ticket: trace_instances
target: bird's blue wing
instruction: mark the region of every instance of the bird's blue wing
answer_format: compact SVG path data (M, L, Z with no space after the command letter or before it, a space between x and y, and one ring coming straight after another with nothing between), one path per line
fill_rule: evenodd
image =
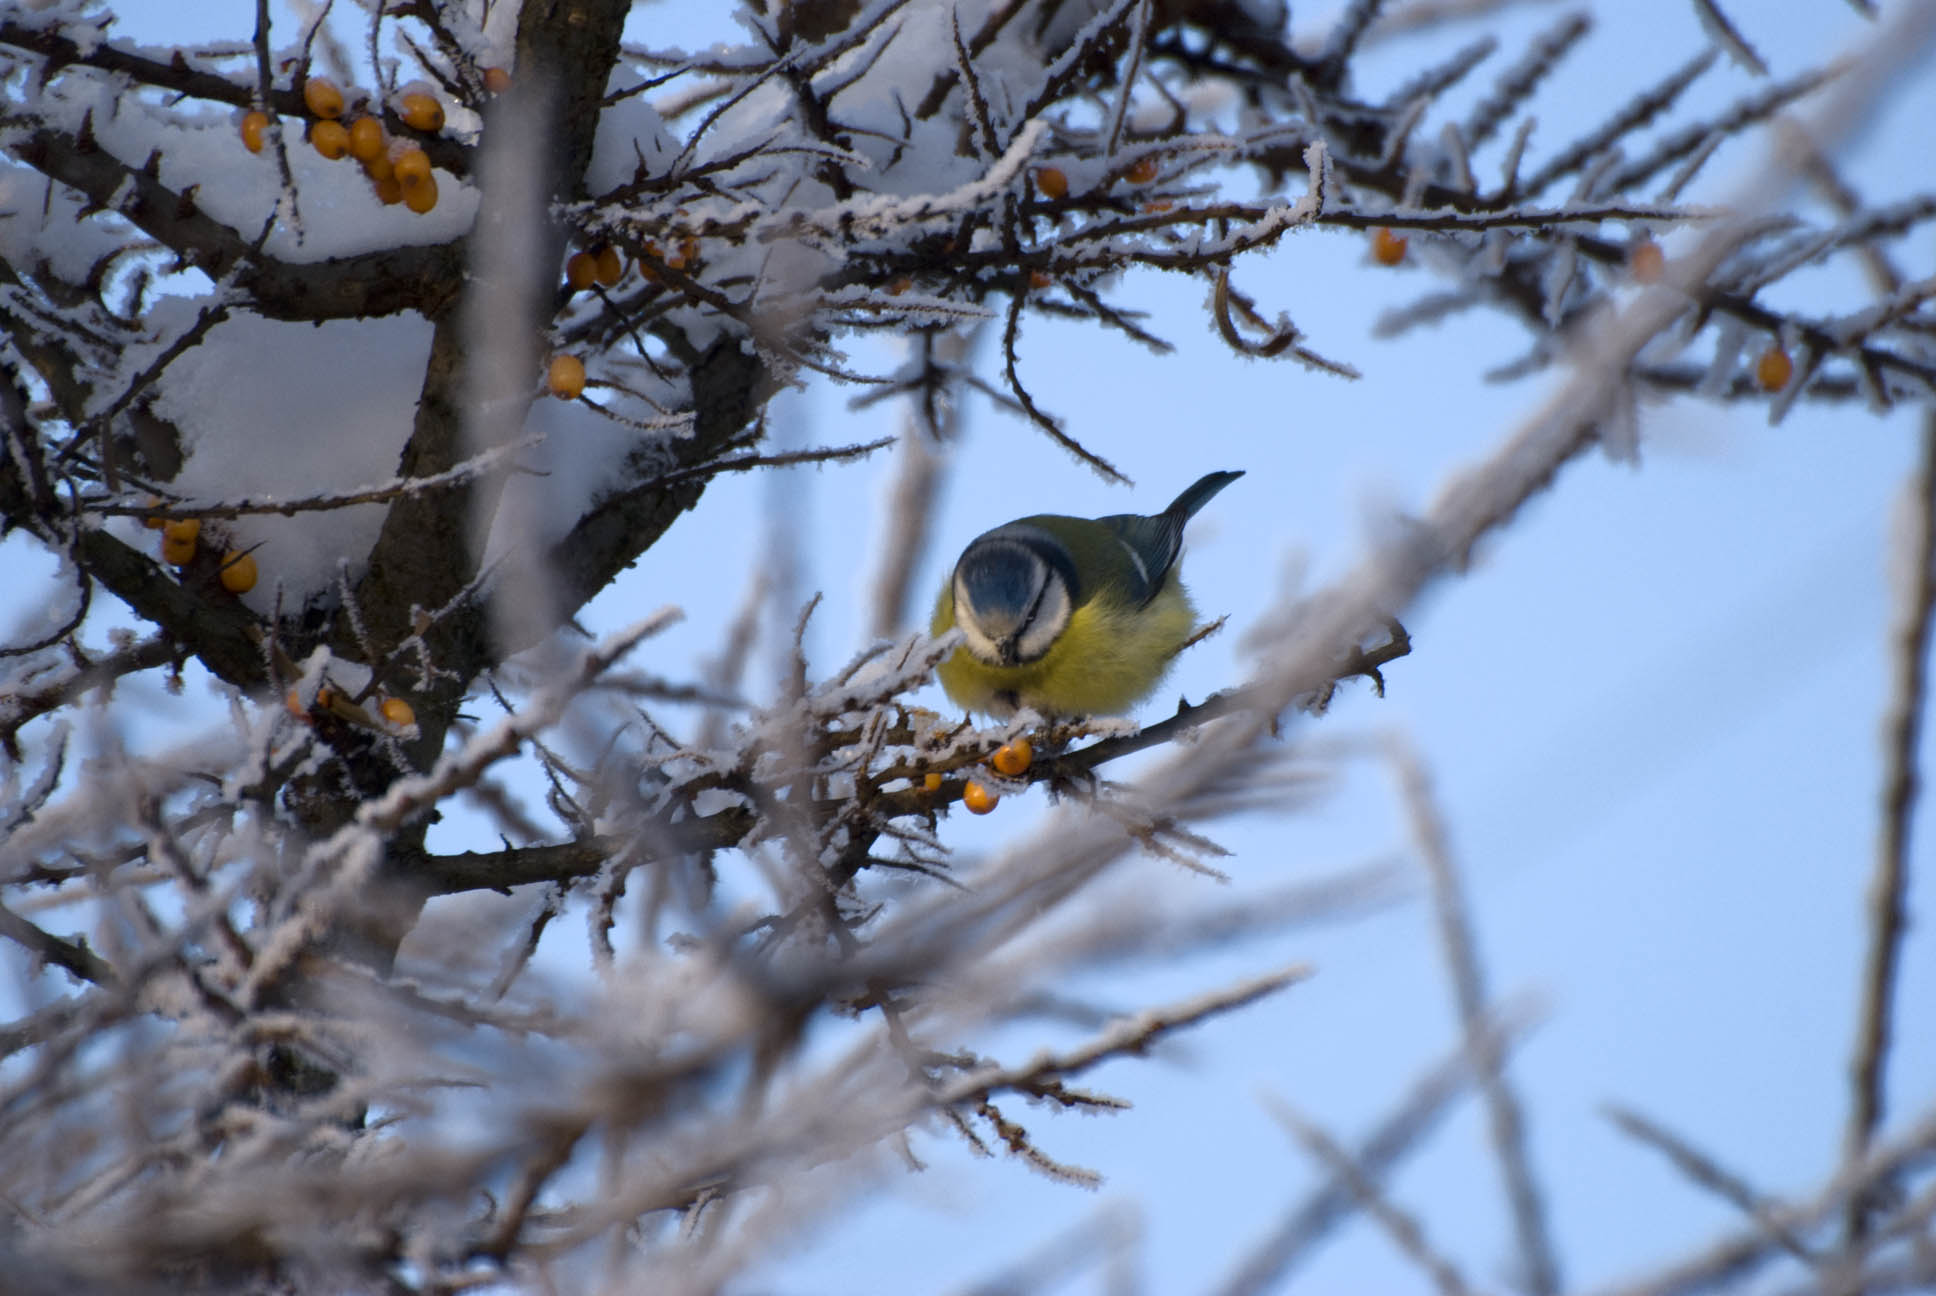
M1152 516L1125 514L1102 517L1096 520L1116 535L1127 551L1138 578L1131 591L1139 606L1154 598L1180 551L1184 530L1191 516L1223 488L1243 475L1239 470L1209 473L1188 487L1162 513Z

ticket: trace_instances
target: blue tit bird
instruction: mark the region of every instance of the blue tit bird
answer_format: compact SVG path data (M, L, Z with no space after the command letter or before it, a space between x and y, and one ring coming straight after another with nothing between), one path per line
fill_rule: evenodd
M938 667L937 675L949 697L966 709L1001 717L1028 706L1047 716L1110 715L1125 713L1155 689L1197 629L1196 614L1175 568L1186 524L1212 497L1243 474L1227 470L1204 475L1157 516L1114 515L1090 519L1045 514L1022 518L979 535L963 552L937 602L930 629L935 636L959 626L963 643Z

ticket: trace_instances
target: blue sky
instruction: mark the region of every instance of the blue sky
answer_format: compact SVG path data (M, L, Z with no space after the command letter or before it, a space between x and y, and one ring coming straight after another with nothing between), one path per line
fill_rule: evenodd
M1887 548L1915 453L1915 419L1804 406L1771 428L1764 409L1675 401L1644 410L1640 466L1580 459L1459 577L1407 614L1415 653L1390 669L1382 702L1358 686L1296 738L1345 747L1399 731L1430 764L1497 993L1535 995L1546 1015L1514 1067L1567 1272L1588 1287L1662 1259L1737 1221L1597 1115L1603 1101L1627 1102L1684 1133L1768 1192L1801 1191L1832 1170L1840 1137L1866 886L1876 839L1889 606ZM1363 372L1357 383L1230 354L1210 331L1202 282L1152 277L1124 285L1178 352L1154 359L1114 335L1039 319L1024 327L1021 370L1035 397L1136 479L1134 491L1107 485L1025 425L976 401L957 446L924 591L975 533L1021 513L1152 511L1205 470L1245 469L1193 526L1183 568L1200 610L1233 623L1179 668L1170 692L1197 698L1244 675L1237 644L1296 560L1310 588L1349 566L1390 510L1421 509L1451 470L1476 458L1538 402L1542 381L1488 385L1482 372L1519 356L1525 336L1475 315L1385 342L1371 337L1378 313L1428 288L1429 271L1371 267L1360 237L1313 230L1239 272L1241 287L1298 322L1314 348ZM1220 1276L1314 1177L1259 1098L1277 1094L1347 1138L1366 1128L1457 1035L1425 908L1414 904L1358 922L1091 978L1079 988L1109 1008L1142 1008L1297 959L1317 965L1313 981L1196 1031L1165 1059L1110 1064L1088 1079L1136 1106L1108 1119L1019 1110L1045 1150L1108 1176L1095 1197L1038 1179L1014 1160L976 1161L942 1138L916 1140L932 1172L891 1183L861 1214L756 1274L747 1289L829 1293L943 1290L1020 1256L1089 1211L1135 1209L1149 1291L1191 1291ZM867 464L723 481L581 619L596 633L673 602L688 615L640 664L682 678L716 647L742 592L735 575L766 561L761 517L796 508L800 589L826 594L809 639L817 667L835 669L865 638L863 612L892 464ZM1225 901L1404 851L1407 827L1388 772L1370 753L1335 758L1332 794L1314 810L1219 825L1233 880L1225 887L1148 858L1123 879L1190 904ZM1535 156L1687 57L1702 40L1691 4L1604 5L1598 30L1539 101ZM1395 1181L1395 1193L1481 1286L1508 1286L1509 1235L1477 1108L1469 1103ZM1859 190L1888 199L1928 182L1926 122L1936 118L1936 78L1925 76L1842 159ZM1775 21L1742 4L1736 15L1780 77L1852 45L1865 28L1850 6L1818 5ZM1426 1282L1358 1222L1304 1271L1302 1291L1423 1291ZM792 444L848 443L896 431L897 411L848 412L851 390L818 383L776 405L778 435ZM1936 1036L1904 1030L1891 1063L1893 1113L1936 1102ZM1936 1020L1936 946L1924 935L1910 944L1898 1022ZM1041 813L1039 794L946 829L964 851L993 847ZM1557 9L1531 5L1498 21L1505 62ZM1711 72L1687 111L1710 111L1753 85L1733 68ZM711 5L653 10L652 42L701 44L683 27ZM208 33L247 36L250 5L166 7L209 17ZM1833 306L1854 301L1852 277L1825 273L1800 286ZM1718 159L1701 198L1723 194L1759 145ZM1926 228L1894 249L1911 275L1933 273ZM1912 912L1929 908L1931 853L1917 834ZM1393 41L1368 70L1399 79L1419 47ZM551 956L582 961L582 928L563 924ZM857 345L856 367L890 367L891 350ZM993 1042L1019 1058L1034 1038L1021 1029ZM1067 1290L1100 1290L1093 1268Z

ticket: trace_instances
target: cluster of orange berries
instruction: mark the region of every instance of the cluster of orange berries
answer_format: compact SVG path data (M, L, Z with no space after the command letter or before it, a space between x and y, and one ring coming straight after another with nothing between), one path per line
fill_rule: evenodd
M567 284L574 292L585 291L595 284L605 287L615 286L623 277L625 269L624 259L615 246L604 245L594 249L573 252L567 260L565 271Z
M203 529L201 520L193 518L171 520L152 516L144 519L144 526L162 533L161 556L165 562L178 568L185 567L195 559L200 549ZM256 585L258 578L258 568L253 555L245 551L226 550L223 554L217 576L223 588L234 594L246 593Z
M1025 738L1017 738L1001 746L989 759L988 764L999 774L1008 778L1019 778L1027 772L1032 763L1033 753L1032 744ZM971 777L965 782L961 802L972 814L983 815L990 813L999 803L999 796L983 783ZM929 792L939 791L943 785L943 776L937 772L925 774L924 787Z
M196 559L205 532L201 520L193 518L172 519L150 516L143 519L145 527L162 532L161 554L165 562L178 568L186 567ZM258 566L252 553L227 549L222 555L217 574L221 586L232 594L240 595L252 589L258 581ZM416 723L413 707L401 698L389 697L381 702L379 710L384 721L396 729L407 729ZM306 723L311 719L296 689L290 689L285 698L285 705L292 715ZM336 710L337 696L327 685L318 690L314 706L325 711ZM352 717L364 715L351 704L345 708Z
M307 137L310 146L327 161L353 157L362 167L379 201L385 205L403 204L419 215L433 210L438 200L438 185L427 153L413 141L390 138L378 117L368 110L367 100L360 99L346 117L349 102L343 90L327 77L311 76L304 81L302 95L309 118ZM428 134L442 130L446 112L431 86L421 81L405 85L395 99L396 116L412 129ZM271 120L263 111L253 109L243 116L239 131L246 150L261 153ZM491 93L501 93L510 83L502 68L484 69L484 84Z
M1056 166L1044 166L1033 169L1031 179L1036 192L1049 201L1058 201L1066 197L1069 191L1069 182L1066 172ZM1156 155L1146 155L1137 159L1121 172L1122 178L1135 185L1146 185L1155 180L1159 174L1160 166ZM1158 198L1142 204L1140 210L1145 213L1156 213L1169 210L1172 205L1169 200Z
M625 259L617 248L609 244L600 244L575 251L565 261L566 286L573 292L587 291L595 285L607 288L616 286L626 273ZM684 270L697 263L700 253L699 240L692 236L685 236L676 243L662 250L659 244L648 241L643 246L643 254L634 265L644 279L654 282L658 277L654 263L672 270ZM552 395L564 400L575 400L583 393L586 383L586 368L580 357L560 352L550 359L546 375L546 387Z
M1034 169L1029 176L1033 187L1041 197L1050 201L1058 201L1068 196L1070 185L1066 172L1059 167L1046 165ZM1140 157L1121 172L1122 178L1135 185L1146 185L1155 180L1159 173L1159 161L1154 155ZM1053 287L1054 278L1041 268L1030 269L1028 284L1037 291ZM1173 204L1167 199L1159 198L1143 203L1139 210L1147 215L1169 210ZM914 286L911 279L903 276L888 285L888 295L899 295Z
M200 518L167 519L157 516L143 518L145 527L162 533L161 553L164 561L178 568L185 567L194 561L200 549L204 529ZM255 557L247 551L228 550L223 553L217 575L223 588L235 595L246 593L257 584L259 573ZM414 709L402 698L388 697L381 702L379 710L384 721L398 729L407 729L415 723ZM296 689L290 689L285 698L285 705L292 715L307 723L310 717ZM314 707L327 711L334 710L337 696L327 685L318 690ZM351 706L350 714L360 714Z
M594 284L610 288L620 282L626 271L624 258L617 248L605 243L589 248L573 252L566 262L565 275L567 285L574 293L589 290ZM683 271L696 264L700 254L700 244L696 237L688 235L666 248L650 241L643 243L643 253L635 263L641 277L649 281L658 280L656 266Z
M368 725L370 718L367 712L329 686L324 684L317 690L313 704L307 707L302 703L299 688L291 688L285 695L285 707L294 718L306 724L312 722L312 710L325 712ZM401 697L385 697L378 707L382 720L395 729L408 729L416 723L414 708Z
M1051 201L1056 201L1066 197L1069 191L1069 182L1065 171L1055 166L1043 166L1035 169L1032 175L1034 186L1041 196ZM1146 155L1131 163L1122 173L1123 178L1133 184L1144 185L1156 180L1160 165L1155 155Z

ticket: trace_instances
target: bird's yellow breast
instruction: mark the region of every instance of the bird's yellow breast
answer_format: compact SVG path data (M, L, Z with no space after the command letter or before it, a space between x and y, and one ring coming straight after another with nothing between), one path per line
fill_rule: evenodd
M1045 655L1035 661L1011 667L985 664L960 647L939 666L936 674L950 698L966 709L1002 716L1029 706L1048 716L1113 715L1128 711L1156 688L1195 629L1195 611L1173 571L1153 599L1142 607L1106 605L1093 597L1074 608L1067 626ZM938 634L954 626L953 590L944 588L933 619L932 632Z

